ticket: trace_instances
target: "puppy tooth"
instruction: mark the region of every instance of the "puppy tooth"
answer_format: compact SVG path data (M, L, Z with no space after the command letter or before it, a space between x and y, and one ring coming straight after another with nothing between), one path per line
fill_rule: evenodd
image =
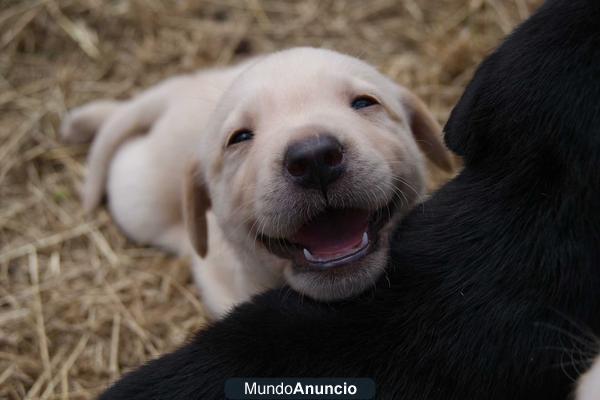
M363 234L362 240L360 246L361 248L367 245L369 241L368 233L365 231Z
M312 255L308 249L304 248L303 251L304 256L306 260L314 262L315 262L319 261Z

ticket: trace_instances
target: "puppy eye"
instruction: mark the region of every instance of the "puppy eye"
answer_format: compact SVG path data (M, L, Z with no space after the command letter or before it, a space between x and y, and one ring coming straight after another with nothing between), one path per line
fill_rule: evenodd
M239 129L233 133L229 139L227 146L230 146L241 142L250 140L253 138L254 134L251 130L247 129Z
M379 104L379 102L374 98L370 96L366 95L362 95L357 97L352 101L351 106L353 109L357 110L369 107L375 105Z

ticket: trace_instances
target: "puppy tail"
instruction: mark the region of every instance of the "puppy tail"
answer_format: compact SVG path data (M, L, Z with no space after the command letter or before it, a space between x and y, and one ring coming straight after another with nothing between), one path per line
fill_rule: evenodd
M70 143L86 143L91 141L101 126L117 109L122 103L117 101L107 100L101 100L99 101L94 101L69 111L63 120L60 127L60 135L63 141Z
M91 148L88 158L88 171L82 194L84 211L89 212L96 208L102 199L105 189L109 166L113 156L119 146L132 136L149 129L162 113L164 100L160 94L151 92L138 98L120 105L112 112L107 120L99 126L99 130Z

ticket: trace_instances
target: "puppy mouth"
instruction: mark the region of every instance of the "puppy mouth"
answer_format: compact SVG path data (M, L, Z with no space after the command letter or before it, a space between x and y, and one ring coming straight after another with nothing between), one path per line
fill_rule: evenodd
M300 227L298 231L286 238L274 238L262 235L258 237L269 251L278 256L291 259L296 269L319 271L336 269L354 263L374 251L378 242L380 230L384 227L394 214L395 208L394 201L374 212L355 208L327 208Z

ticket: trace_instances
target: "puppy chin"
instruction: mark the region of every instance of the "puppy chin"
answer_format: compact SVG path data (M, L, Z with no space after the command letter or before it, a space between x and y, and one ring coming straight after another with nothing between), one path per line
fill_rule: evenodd
M314 269L306 269L294 265L286 268L284 272L287 283L298 292L320 301L333 301L340 300L355 296L373 287L375 283L384 272L387 262L389 248L387 235L384 236L376 249L362 258L342 267L319 271Z

